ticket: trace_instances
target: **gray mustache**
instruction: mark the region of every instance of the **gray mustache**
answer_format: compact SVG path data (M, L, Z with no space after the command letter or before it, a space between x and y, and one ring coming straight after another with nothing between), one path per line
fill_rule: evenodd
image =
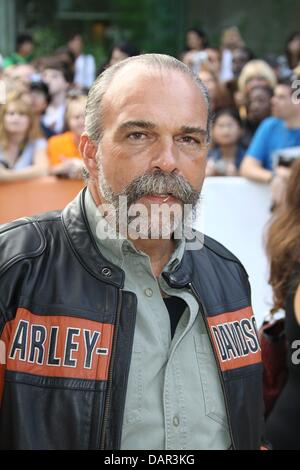
M183 176L176 174L163 172L162 170L154 170L156 171L146 173L134 179L119 195L126 196L129 205L133 204L142 197L162 194L163 195L170 194L184 204L190 204L195 207L199 199L200 192L194 189L190 184Z

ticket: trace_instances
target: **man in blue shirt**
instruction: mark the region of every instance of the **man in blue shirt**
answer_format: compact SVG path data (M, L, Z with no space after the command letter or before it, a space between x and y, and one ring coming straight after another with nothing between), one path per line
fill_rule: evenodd
M249 147L241 167L241 175L253 180L267 183L271 182L273 175L273 170L276 166L280 155L287 155L300 156L300 101L292 86L291 80L281 82L276 86L272 100L272 109L273 117L268 118L263 121L257 130Z

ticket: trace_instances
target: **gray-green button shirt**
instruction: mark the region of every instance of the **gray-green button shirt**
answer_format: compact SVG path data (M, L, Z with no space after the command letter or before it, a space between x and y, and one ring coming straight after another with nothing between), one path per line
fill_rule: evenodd
M212 349L196 299L188 289L171 289L160 275L159 280L153 275L149 256L137 250L128 239L103 239L103 218L100 214L89 191L87 189L85 203L89 225L101 253L110 261L125 271L125 290L136 293L138 304L132 356L129 374L122 433L121 449L159 449L174 450L197 449L227 449L231 445L223 394ZM174 336L171 341L170 317L162 297L161 290L165 295L178 296L188 304L179 322ZM185 249L185 241L181 240L164 270L173 270L181 260Z

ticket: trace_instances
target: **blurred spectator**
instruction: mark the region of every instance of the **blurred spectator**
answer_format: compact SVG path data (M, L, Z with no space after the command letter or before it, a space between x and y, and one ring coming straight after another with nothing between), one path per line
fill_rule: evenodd
M204 51L200 51L194 52L196 51L190 51L185 54L184 55L182 59L183 63L189 67L195 74L198 74L199 72L202 68L203 64L208 62L208 54L206 50L202 50Z
M36 71L32 64L21 64L19 65L15 65L8 67L4 70L3 78L6 84L7 93L13 92L20 93L27 93L29 90L29 86L31 82L33 76L35 76Z
M65 125L66 95L69 87L73 80L72 74L66 65L55 58L49 58L47 63L44 64L44 70L42 76L44 82L48 85L51 98L51 101L42 119L43 124L58 134L64 131Z
M286 80L281 82L276 86L272 100L272 109L274 117L270 117L266 119L260 124L248 149L241 168L242 175L253 180L270 183L273 178L272 169L276 169L279 158L287 158L300 152L300 100L297 101L292 99L293 88L291 80Z
M30 86L30 90L32 107L34 113L39 120L41 128L42 133L47 139L55 134L55 132L49 128L42 122L42 118L45 112L51 101L51 98L47 84L43 82L32 82Z
M106 68L114 64L122 61L129 57L135 56L140 54L140 52L138 48L134 45L126 41L124 41L115 45L110 52L108 61L101 66L97 72L98 75L102 73Z
M246 47L238 47L232 51L232 68L233 76L236 80L240 76L241 72L244 67L249 61L254 59L254 55L252 51L248 48Z
M251 50L246 47L238 47L232 51L232 79L223 82L228 91L231 98L232 103L238 108L243 104L243 99L242 95L238 90L238 79L243 68L250 60L253 60L254 56Z
M281 65L280 64L280 59L276 54L272 53L267 53L263 58L264 61L271 67L275 74L278 82L282 77L283 78ZM284 75L286 77L290 75L290 71L289 73Z
M263 60L250 60L244 67L242 71L238 80L238 91L235 95L235 101L236 105L239 109L240 115L242 119L246 119L246 99L247 95L252 88L259 86L265 86L270 87L273 91L277 82L277 78L275 73L271 67Z
M276 76L273 70L265 61L259 60L251 60L244 66L239 77L238 82L239 91L241 92L244 97L246 97L246 94L253 88L257 86L268 86L273 89L274 89L277 82Z
M185 52L192 51L200 51L206 49L208 46L208 39L206 33L202 30L198 28L192 28L187 31L186 36L186 45Z
M95 61L93 56L89 54L89 55L83 53L84 45L83 39L81 34L77 33L70 38L68 44L68 48L75 57L74 82L79 88L84 89L89 89L94 81L96 76L96 66Z
M293 69L297 67L300 63L300 31L296 31L291 33L286 42L285 51L285 55L278 57L279 69L279 74L281 78L287 77L291 74Z
M292 33L288 39L287 41L286 48L286 53L287 61L289 68L291 71L299 65L300 61L300 31L295 31L297 32Z
M269 282L273 289L274 304L271 313L275 314L279 309L285 309L285 333L287 349L286 362L288 369L288 379L267 421L266 430L266 438L272 445L274 450L300 450L300 443L298 431L300 419L300 404L299 400L300 390L300 373L299 362L295 353L299 348L300 326L300 158L292 167L283 204L276 212L268 231L267 244L267 251L270 263L270 277Z
M58 61L63 63L69 71L69 72L73 78L72 82L74 82L75 64L75 56L73 52L67 47L63 46L56 49L53 57Z
M181 55L181 61L191 68L196 74L199 73L200 67L202 62L208 59L208 52L204 50L208 48L208 42L206 34L201 29L193 28L188 30L186 34L186 46L185 51Z
M81 178L83 165L80 153L78 147L80 137L84 130L84 122L87 97L82 95L80 96L75 96L68 99L66 114L67 125L70 130L60 135L51 137L48 142L48 154L51 174L69 178Z
M31 62L32 58L33 49L34 45L32 36L27 33L17 35L16 46L16 51L12 54L4 59L4 68L8 67L12 65L25 64Z
M244 47L245 45L238 28L234 26L224 30L221 41L222 58L221 71L221 81L225 81L232 80L233 76L232 55L234 50L238 48Z
M231 51L235 50L236 48L243 47L245 45L238 27L234 26L230 26L232 27L226 28L223 32L223 33L221 41L221 46L223 49L227 49Z
M129 57L135 56L140 54L140 52L135 45L132 44L128 42L124 41L119 43L114 46L112 51L111 54L108 65L113 65Z
M246 118L243 123L243 134L242 141L244 146L248 147L258 127L263 120L271 115L271 101L273 94L273 90L268 87L257 86L251 89L247 95L246 100Z
M233 104L229 93L225 86L221 83L218 76L210 67L208 63L204 63L198 75L199 77L206 87L211 101L211 111L215 112L220 109L232 106Z
M212 147L209 152L206 172L207 176L234 176L238 175L240 165L245 153L246 148L241 145L240 141L242 130L242 125L238 114L235 110L229 109L224 109L217 112L215 118L212 129Z
M5 105L2 106L0 112L0 181L11 181L36 177L46 175L48 166L46 150L47 145L46 140L41 137L38 120L34 114L31 105L20 96L13 94L8 97Z
M41 81L42 79L42 75L45 69L45 67L48 63L50 58L47 56L41 56L36 58L35 58L32 63L34 65L36 72L37 76L36 81ZM53 60L53 57L51 57L51 60Z
M210 47L206 49L205 48L206 55L207 53L207 58L204 63L205 64L207 63L211 70L219 77L220 77L221 65L221 54L219 49Z

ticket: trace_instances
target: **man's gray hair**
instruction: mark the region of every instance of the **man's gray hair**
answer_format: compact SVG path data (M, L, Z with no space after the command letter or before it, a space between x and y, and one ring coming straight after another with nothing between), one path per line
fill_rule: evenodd
M101 74L97 78L90 89L87 102L85 120L85 131L90 139L98 143L101 139L103 130L102 121L102 100L110 84L117 73L128 65L133 64L139 64L163 70L176 70L190 77L196 84L199 88L205 100L208 110L207 137L209 141L211 119L210 102L207 90L202 82L193 71L180 61L173 57L161 54L142 54L142 55L130 57L108 68Z

